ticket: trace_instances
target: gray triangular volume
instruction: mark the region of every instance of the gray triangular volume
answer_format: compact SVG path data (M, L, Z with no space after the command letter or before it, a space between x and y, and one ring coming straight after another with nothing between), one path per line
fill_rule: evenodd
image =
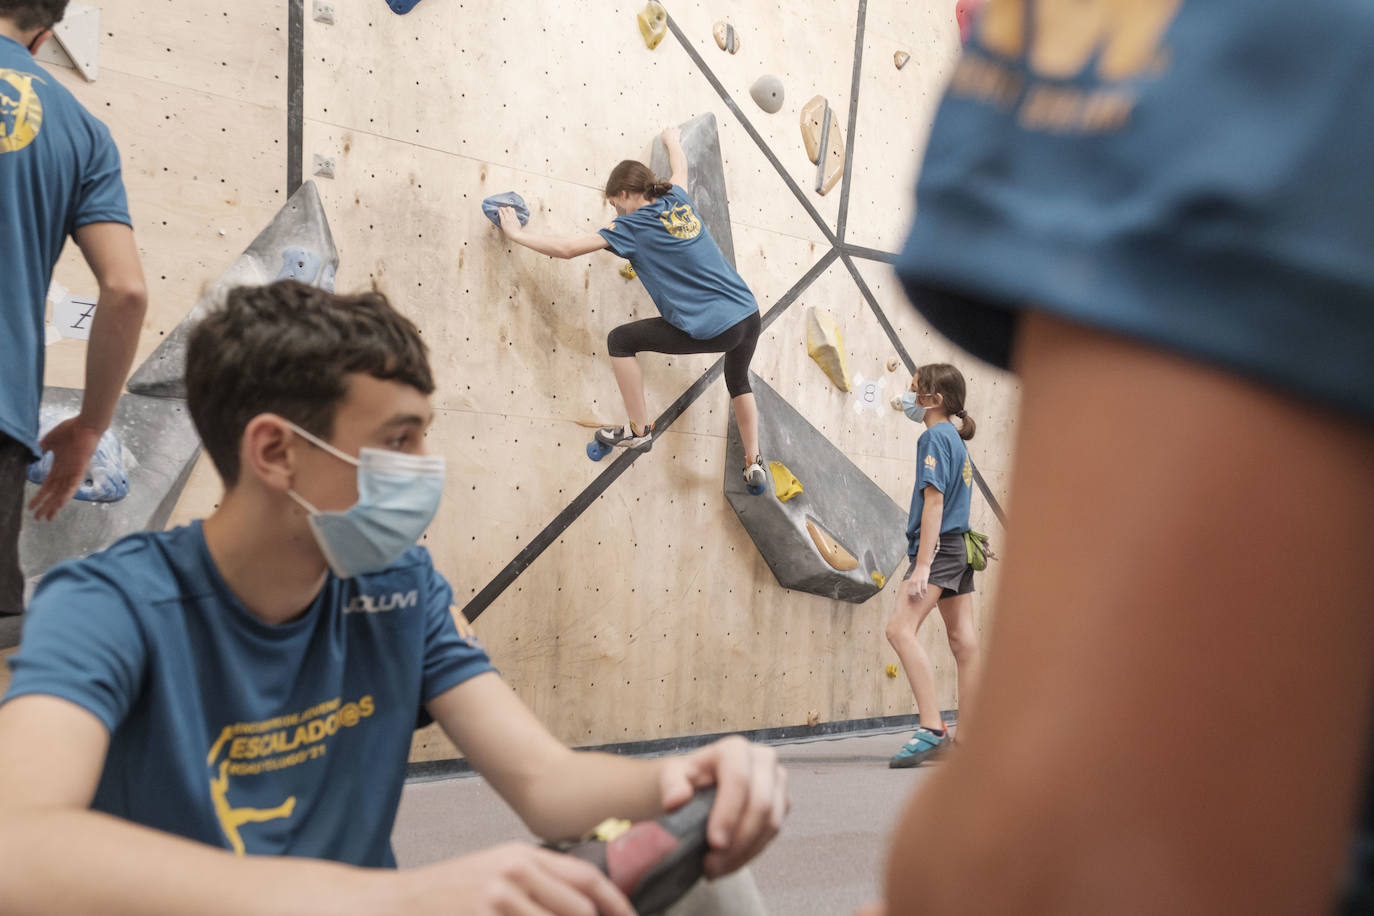
M228 291L235 286L265 284L288 277L329 290L333 289L338 256L319 194L313 182L306 182L287 202L268 225L131 377L127 388L134 393L158 397L185 397L184 375L186 350L190 332L208 311L222 302Z
M736 266L722 156L715 114L709 112L681 125L681 143L688 162L689 176L688 193L709 233L731 265ZM671 171L666 148L661 139L656 137L652 146L650 167L658 175L667 177Z
M830 441L768 385L751 373L750 378L759 411L760 448L766 461L780 461L800 482L804 490L784 503L778 497L771 472L763 495L748 494L741 472L746 457L732 411L729 422L724 478L725 496L782 587L861 604L880 590L877 573L887 580L905 557L907 513ZM828 560L819 543L838 548Z
M86 81L96 81L98 74L100 35L100 9L86 3L72 2L67 7L63 18L54 28L54 38Z
M19 540L19 558L25 577L30 582L59 562L88 555L135 531L163 529L195 465L201 444L184 401L125 394L118 400L110 429L122 444L129 481L129 493L120 501L107 503L73 502L51 523L23 525ZM42 399L43 408L63 416L76 415L82 404L83 390L46 386ZM26 500L37 492L37 485L26 484Z

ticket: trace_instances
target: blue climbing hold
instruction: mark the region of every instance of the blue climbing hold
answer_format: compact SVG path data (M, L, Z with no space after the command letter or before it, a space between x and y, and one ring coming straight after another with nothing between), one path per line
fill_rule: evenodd
M612 448L594 440L586 445L586 453L591 460L599 462L612 452Z
M124 498L129 492L129 482L122 445L112 431L107 430L102 436L87 468L85 478L75 494L75 499L93 502L115 502ZM27 470L27 479L32 483L41 484L51 469L54 458L53 452L46 452L42 458L31 463ZM44 436L62 420L67 418L44 411L39 437Z
M411 11L415 5L420 1L418 0L387 0L389 7L397 14L405 14Z
M511 191L487 197L481 203L483 214L496 226L500 226L498 210L502 207L511 207L515 209L521 225L524 226L530 218L530 212L523 198L517 192Z
M275 280L292 279L302 283L313 285L320 274L320 258L316 253L302 248L290 248L282 251L283 264Z

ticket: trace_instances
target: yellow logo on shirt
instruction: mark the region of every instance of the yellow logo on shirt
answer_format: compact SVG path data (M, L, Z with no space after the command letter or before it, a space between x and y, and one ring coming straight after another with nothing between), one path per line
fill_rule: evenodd
M665 211L658 217L668 232L675 237L681 239L691 239L699 235L702 229L702 225L699 219L689 204L682 204Z
M0 154L19 151L28 146L38 136L43 120L43 105L33 86L34 81L44 82L35 75L7 69L0 69Z
M300 712L262 721L236 723L225 726L207 755L207 763L215 773L210 779L210 794L217 818L233 852L241 857L247 850L239 829L244 825L291 818L297 798L291 795L274 808L233 807L229 799L230 777L255 776L287 769L325 756L328 752L328 739L341 730L357 726L376 712L373 696L367 695L354 702L343 703L341 698L335 698ZM227 750L222 761L215 768L216 760Z
M1135 91L1119 84L1164 74L1169 65L1168 52L1162 45L1164 35L1177 16L1184 0L990 0L978 23L978 39L984 48L1009 62L1024 59L1033 77L1028 86L1020 72L971 49L962 57L951 83L951 95L969 97L1008 110L1015 108L1018 122L1027 129L1063 133L1100 133L1118 130L1128 122L1136 101ZM1089 90L1048 81L1069 81L1081 76L1095 62L1094 73L1106 86ZM1031 47L1026 47L1026 33L1032 34Z
M971 461L967 455L966 456L961 475L966 487L971 489L972 485L972 468Z
M937 466L937 461L934 455L927 455L924 460L925 469L933 471Z

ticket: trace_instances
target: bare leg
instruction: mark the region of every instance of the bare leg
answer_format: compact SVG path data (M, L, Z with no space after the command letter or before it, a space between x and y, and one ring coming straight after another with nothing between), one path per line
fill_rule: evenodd
M910 583L904 580L898 584L898 595L895 610L886 627L886 636L898 655L915 697L922 726L938 730L943 728L930 659L918 639L918 629L936 604L942 589L930 585L922 598L910 595Z
M647 410L643 387L643 376L636 356L610 358L614 375L618 383L628 416L636 431L642 433L648 424Z
M756 402L752 392L747 392L732 398L732 405L746 454L746 467L759 457L758 416Z
M972 595L960 595L939 600L938 607L944 621L950 648L956 663L958 686L958 703L960 740L966 740L967 734L966 729L969 712L972 708L980 673L981 651L973 618Z

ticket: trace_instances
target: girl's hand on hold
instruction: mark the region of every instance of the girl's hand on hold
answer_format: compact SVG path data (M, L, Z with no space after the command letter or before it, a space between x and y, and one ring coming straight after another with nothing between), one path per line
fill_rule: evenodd
M661 137L665 144L668 145L676 143L680 143L681 129L676 126L665 127L661 134Z
M500 227L505 236L512 239L521 232L521 227L518 216L514 208L509 206L499 208L498 213L500 221Z
M924 597L928 589L929 579L931 572L931 567L927 565L918 565L908 581L908 593L910 597L915 598Z

